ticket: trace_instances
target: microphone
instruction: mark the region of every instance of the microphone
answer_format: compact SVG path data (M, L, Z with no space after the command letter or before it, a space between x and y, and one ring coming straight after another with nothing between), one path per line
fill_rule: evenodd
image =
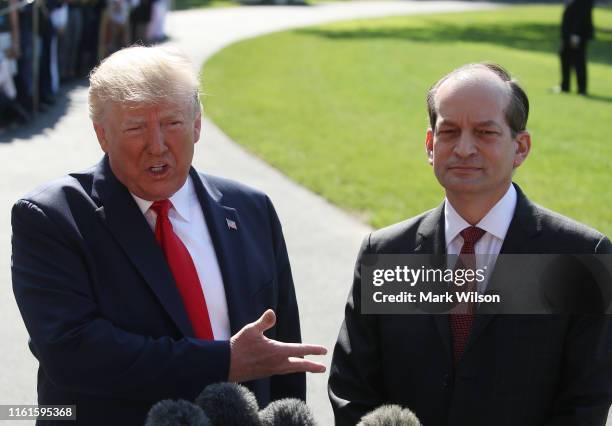
M286 398L271 402L266 408L260 411L259 416L262 426L317 426L310 409L302 400L294 398Z
M422 426L420 422L414 413L410 409L404 408L398 405L383 405L363 416L357 426Z
M159 402L152 406L147 416L145 426L213 426L213 424L200 407L190 402L183 400L175 400L166 399Z
M208 385L196 399L195 403L201 407L214 425L233 426L262 426L258 415L259 407L256 398L253 393L244 386L234 383L225 382Z

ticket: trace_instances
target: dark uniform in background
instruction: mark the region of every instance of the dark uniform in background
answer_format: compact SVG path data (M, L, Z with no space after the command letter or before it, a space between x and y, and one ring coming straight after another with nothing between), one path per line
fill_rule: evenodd
M594 29L592 21L592 16L593 0L569 0L563 14L561 29L561 39L562 39L560 52L561 68L562 75L561 88L562 92L569 92L570 88L570 77L571 69L574 68L576 75L579 94L586 94L587 88L586 51L588 41L592 39L594 34Z

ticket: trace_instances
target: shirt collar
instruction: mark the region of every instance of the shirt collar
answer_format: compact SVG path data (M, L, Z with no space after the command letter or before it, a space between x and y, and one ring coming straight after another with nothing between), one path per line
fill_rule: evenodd
M172 203L174 209L183 220L189 222L191 217L190 210L190 200L195 196L193 187L189 175L184 185L173 195L169 199ZM148 211L153 203L153 201L145 200L131 193L130 193L141 211L144 215Z
M512 183L505 194L476 225L477 226L500 240L504 240L515 211L517 199L517 193ZM447 247L459 234L462 230L471 225L461 217L448 200L446 198L444 211L445 217L445 235Z

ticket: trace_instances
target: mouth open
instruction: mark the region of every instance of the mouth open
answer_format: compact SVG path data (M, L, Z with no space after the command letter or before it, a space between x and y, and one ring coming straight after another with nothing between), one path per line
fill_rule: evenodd
M148 174L155 178L161 178L165 177L168 173L170 169L168 165L164 163L159 163L161 164L156 164L147 168L146 170Z

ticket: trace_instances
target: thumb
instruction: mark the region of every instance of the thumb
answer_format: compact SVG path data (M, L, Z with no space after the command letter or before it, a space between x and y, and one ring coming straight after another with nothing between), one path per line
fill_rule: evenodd
M271 328L275 325L276 321L276 317L274 311L268 308L262 315L254 324L254 326L258 331L262 333Z

